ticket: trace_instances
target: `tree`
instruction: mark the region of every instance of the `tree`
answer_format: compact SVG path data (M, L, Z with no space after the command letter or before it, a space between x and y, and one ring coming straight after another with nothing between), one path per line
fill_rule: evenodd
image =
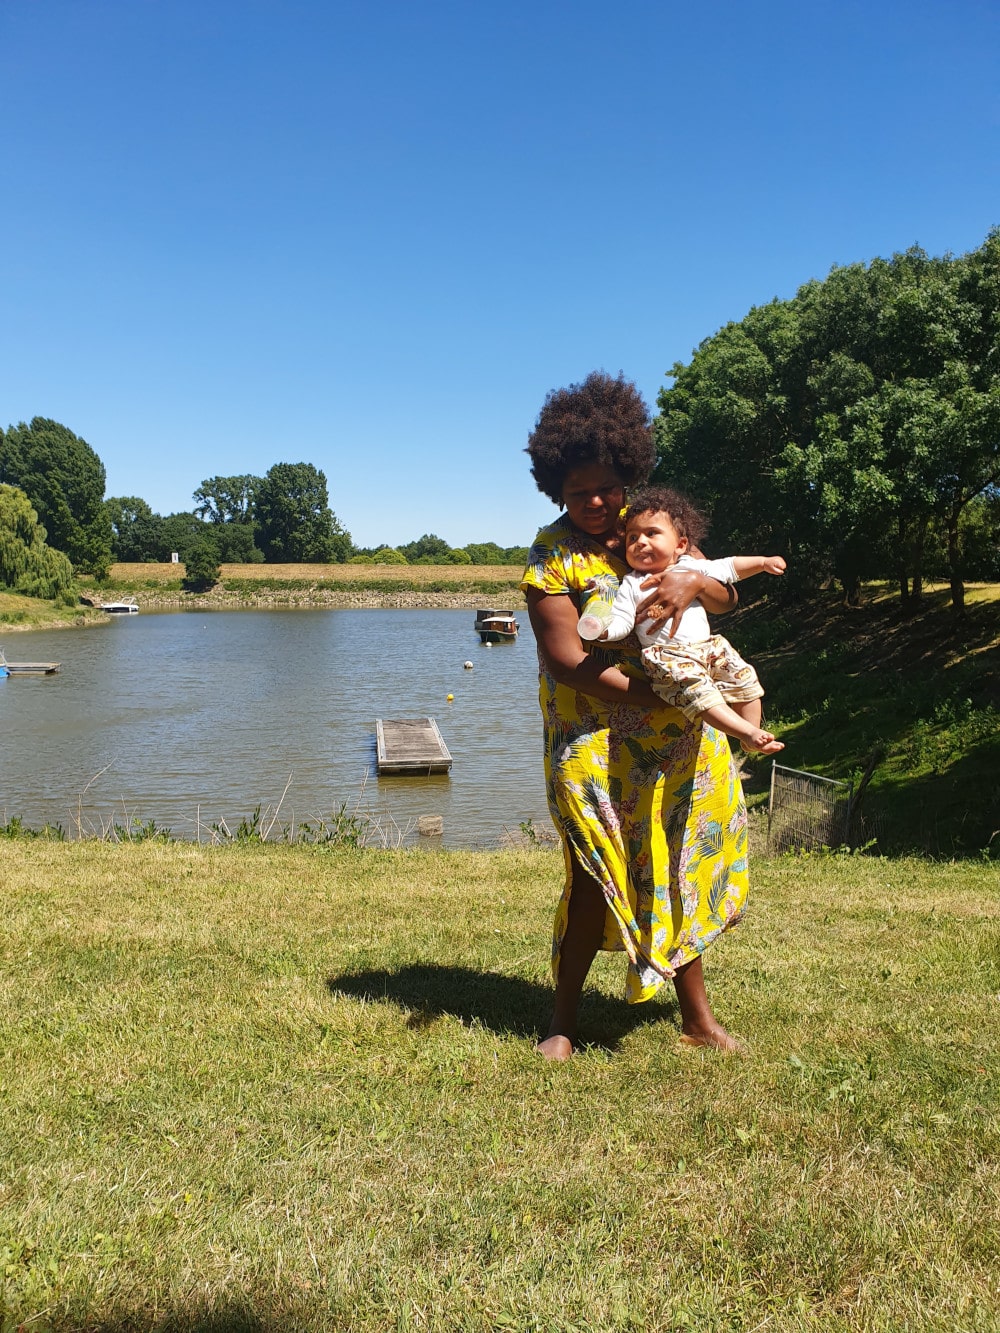
M230 521L223 523L207 523L208 535L217 549L219 560L224 563L260 563L265 557L255 544L256 535L254 525L250 523Z
M99 575L106 574L111 558L111 522L104 507L105 469L93 448L58 422L36 416L30 423L12 426L0 441L0 482L20 487L29 498L47 532L49 544L65 553L77 568Z
M404 565L408 563L404 555L398 549L384 546L365 552L361 552L348 558L348 563L357 564L387 564Z
M256 513L258 542L267 560L274 562L344 562L352 552L351 535L341 526L329 507L326 478L323 472L306 463L274 465L260 482L256 496Z
M161 562L170 562L173 552L177 553L181 563L187 563L193 548L209 542L215 550L213 528L191 512L178 512L164 517L154 514L143 534L148 554L145 558Z
M39 524L38 516L26 494L18 488L0 483L0 585L23 595L51 600L69 591L73 582L73 571L68 557L47 545L45 529Z
M204 540L192 546L188 553L185 563L185 573L181 584L187 591L198 592L207 590L217 582L220 576L220 569L215 547L210 541Z
M122 563L141 562L150 559L144 538L144 530L148 532L149 522L153 517L153 511L147 502L138 497L109 497L104 503L111 527L113 559Z
M825 281L807 283L792 300L759 307L701 344L689 365L674 366L674 386L661 392L655 426L659 459L655 475L690 490L710 513L713 540L729 551L776 544L791 557L790 583L836 574L849 597L855 597L862 577L894 575L904 598L919 594L928 541L945 540L955 609L962 608L961 529L964 508L1000 480L1000 324L996 308L1000 285L1000 233L992 232L981 250L959 258L931 258L918 248L869 264L835 268Z
M472 564L477 565L501 565L505 563L505 554L503 549L493 542L485 543L470 543L463 548L469 556Z
M196 502L194 512L201 518L216 524L228 523L249 524L253 522L255 497L262 478L249 474L226 477L217 476L204 480L194 492L193 497Z
M420 539L401 546L398 548L409 563L415 563L423 559L425 563L441 564L447 563L451 552L450 546L442 539L434 534L424 534Z

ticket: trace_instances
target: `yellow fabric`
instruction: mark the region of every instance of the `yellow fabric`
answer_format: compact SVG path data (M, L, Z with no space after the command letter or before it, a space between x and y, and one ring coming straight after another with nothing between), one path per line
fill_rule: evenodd
M746 809L726 735L665 708L649 714L625 705L610 706L554 681L540 656L540 697L545 733L545 768L550 811L564 846L567 876L555 919L552 965L557 978L561 943L565 933L574 857L594 878L609 905L602 948L627 952L626 998L633 1003L653 997L673 970L700 955L724 931L742 919L748 892ZM571 598L578 608L594 594L585 585L596 579L602 600L612 600L628 566L577 530L565 516L537 534L521 586ZM631 637L609 646L591 645L591 652L633 676L644 675L636 641Z

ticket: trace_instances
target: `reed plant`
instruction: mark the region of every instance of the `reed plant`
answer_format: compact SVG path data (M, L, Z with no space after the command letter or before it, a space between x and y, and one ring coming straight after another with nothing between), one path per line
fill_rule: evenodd
M581 1012L587 1043L565 1067L545 1066L532 1049L552 998L547 963L552 908L562 877L561 852L537 845L489 853L394 851L236 843L215 847L144 840L128 844L11 839L0 843L5 909L0 931L0 1327L37 1329L658 1330L995 1330L1000 1324L997 1269L1000 1145L995 1023L1000 977L1000 876L995 866L833 855L754 860L754 903L748 921L712 949L705 964L716 1009L749 1044L743 1060L681 1049L672 1001L626 1007L620 957L600 958Z

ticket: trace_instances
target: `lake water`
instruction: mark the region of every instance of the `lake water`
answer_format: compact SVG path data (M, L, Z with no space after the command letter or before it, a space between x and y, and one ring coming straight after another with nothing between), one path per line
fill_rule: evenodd
M473 630L474 610L392 610L142 612L88 630L8 634L1 643L10 661L60 661L57 676L0 679L0 822L18 815L32 828L55 822L72 834L151 820L179 837L208 839L211 825L223 821L232 829L259 806L286 826L329 816L345 802L376 816L386 828L413 829L419 815L442 815L445 846L487 847L528 819L547 832L551 827L545 802L535 646L528 626L514 643L485 647ZM375 718L434 716L455 762L449 776L377 778L375 767Z

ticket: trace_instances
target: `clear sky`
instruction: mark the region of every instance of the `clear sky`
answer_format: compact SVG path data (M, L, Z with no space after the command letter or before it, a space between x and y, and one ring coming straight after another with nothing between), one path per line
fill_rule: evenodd
M141 496L160 514L189 509L201 480L305 460L326 471L333 509L359 545L404 543L431 531L457 546L477 539L524 545L556 509L533 489L522 448L547 391L602 368L634 378L652 405L670 367L727 321L840 265L920 245L933 254L974 250L1000 218L1000 10L994 0L758 0L617 0L0 0L0 274L0 426L39 415L57 419L88 441L107 467L107 494Z

